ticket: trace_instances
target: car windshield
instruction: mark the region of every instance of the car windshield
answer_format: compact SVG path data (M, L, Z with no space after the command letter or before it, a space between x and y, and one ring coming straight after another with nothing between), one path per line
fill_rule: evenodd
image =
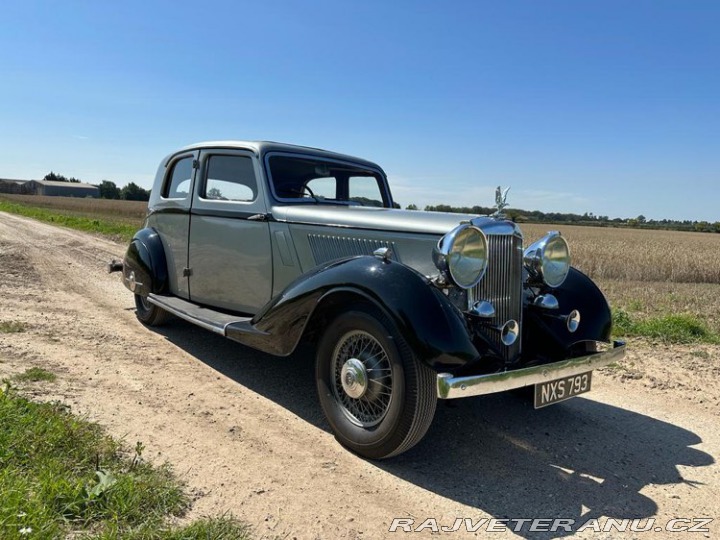
M309 202L380 207L390 207L383 178L379 172L355 165L306 157L274 155L269 157L268 164L273 192L279 200L305 201Z

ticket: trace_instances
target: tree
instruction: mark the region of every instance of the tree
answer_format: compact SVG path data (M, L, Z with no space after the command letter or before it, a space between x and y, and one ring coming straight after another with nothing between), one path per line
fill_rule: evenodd
M418 207L414 204L410 204L405 208L408 210L418 210Z
M216 187L213 187L207 191L207 198L212 199L223 199L223 197L222 193L220 189Z
M123 200L144 201L149 201L150 191L144 189L133 182L131 182L125 186L121 190L121 197Z
M113 181L103 180L98 186L100 193L100 198L107 199L121 199L121 190Z
M43 180L47 181L66 182L80 183L79 179L72 177L68 178L62 175L54 173L52 170L50 173L46 174Z

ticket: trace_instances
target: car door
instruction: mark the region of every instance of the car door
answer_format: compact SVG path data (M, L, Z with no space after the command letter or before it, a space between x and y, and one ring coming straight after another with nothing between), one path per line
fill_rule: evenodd
M251 151L211 149L201 151L190 215L189 252L189 287L191 300L196 303L247 313L255 313L270 299L272 288L272 255L264 187L258 160Z
M171 293L183 298L189 299L188 283L186 275L188 248L188 234L190 222L191 199L194 188L195 168L200 151L190 151L174 156L164 169L164 176L160 189L160 195L148 220L148 225L154 228L160 236L164 245L168 267L169 289ZM162 167L158 174L163 174Z

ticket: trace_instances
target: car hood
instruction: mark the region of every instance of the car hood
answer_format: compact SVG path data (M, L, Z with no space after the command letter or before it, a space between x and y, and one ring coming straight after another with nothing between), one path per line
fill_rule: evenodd
M292 206L277 206L272 209L273 218L283 222L308 224L363 229L443 235L455 227L462 221L467 221L479 217L475 215L451 213L416 211L373 207L351 206L340 206L305 204Z

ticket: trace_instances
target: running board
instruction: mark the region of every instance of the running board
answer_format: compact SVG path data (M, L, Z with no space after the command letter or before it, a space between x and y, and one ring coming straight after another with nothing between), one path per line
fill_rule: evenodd
M251 323L252 317L243 317L224 313L205 307L201 307L195 304L177 297L161 295L150 294L147 299L151 303L178 317L210 331L227 337L227 330L230 326L234 333L244 333L253 334L262 333L255 329Z

